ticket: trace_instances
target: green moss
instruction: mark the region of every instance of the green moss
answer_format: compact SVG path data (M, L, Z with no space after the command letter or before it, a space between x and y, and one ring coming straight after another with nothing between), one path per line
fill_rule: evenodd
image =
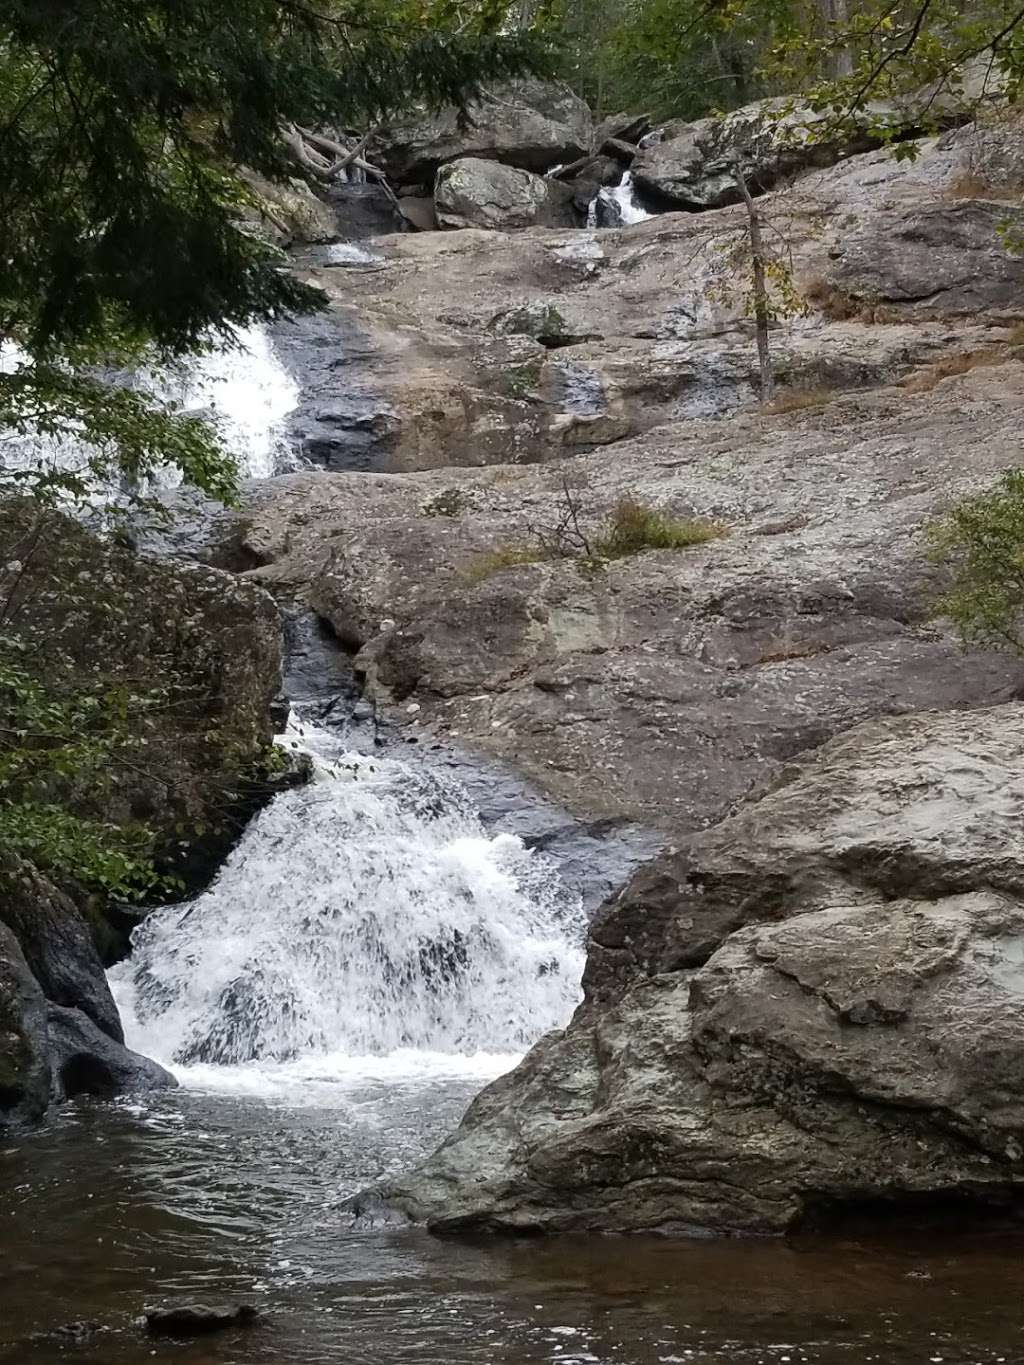
M467 510L468 502L465 494L456 487L450 487L440 491L427 500L422 506L421 510L424 515L429 516L455 518L460 516Z
M532 361L508 369L502 372L499 381L499 385L503 392L510 397L520 399L528 397L535 393L540 383L542 365L537 361Z

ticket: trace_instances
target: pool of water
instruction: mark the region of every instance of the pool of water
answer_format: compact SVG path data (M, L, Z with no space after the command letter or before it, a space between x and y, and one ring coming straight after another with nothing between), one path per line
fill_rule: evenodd
M497 1066L483 1058L453 1074L420 1064L389 1063L346 1075L260 1078L248 1087L244 1067L211 1080L197 1070L181 1091L137 1102L81 1102L64 1107L36 1132L0 1141L0 1360L6 1365L38 1365L64 1359L95 1365L162 1360L194 1364L495 1365L692 1365L723 1361L754 1365L1020 1362L1024 1356L1024 1243L1009 1238L949 1237L782 1241L679 1241L623 1238L470 1241L434 1238L420 1230L352 1231L339 1207L347 1194L417 1158L452 1128L487 1070ZM136 1323L144 1304L181 1294L244 1298L265 1310L259 1326L196 1342L150 1341ZM76 1335L60 1330L75 1321L95 1324Z

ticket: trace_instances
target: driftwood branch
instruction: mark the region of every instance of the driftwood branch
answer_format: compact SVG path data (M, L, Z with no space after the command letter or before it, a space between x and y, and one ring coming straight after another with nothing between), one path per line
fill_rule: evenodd
M372 135L372 129L364 135L351 147L321 132L288 123L282 130L282 136L289 151L298 164L317 179L327 183L335 183L344 176L349 167L355 167L374 180L393 203L397 204L398 199L388 182L385 172L365 159L362 155Z

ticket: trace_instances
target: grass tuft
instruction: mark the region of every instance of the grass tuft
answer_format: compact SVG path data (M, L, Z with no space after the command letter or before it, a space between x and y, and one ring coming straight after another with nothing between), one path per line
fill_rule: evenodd
M551 558L550 553L539 544L527 544L523 545L508 545L479 555L461 568L460 575L468 584L479 584L506 569L516 566L544 562Z
M820 408L829 403L835 395L833 391L825 387L795 388L783 390L761 410L769 414L782 414L803 409Z
M932 391L942 380L967 373L977 368L1000 365L1012 358L1003 347L992 347L984 349L966 352L936 362L910 376L902 385L905 392L916 394Z
M720 523L699 519L676 518L629 497L623 497L616 505L609 516L605 531L594 542L593 550L596 557L607 559L620 559L651 549L682 549L706 543L725 534L725 529Z

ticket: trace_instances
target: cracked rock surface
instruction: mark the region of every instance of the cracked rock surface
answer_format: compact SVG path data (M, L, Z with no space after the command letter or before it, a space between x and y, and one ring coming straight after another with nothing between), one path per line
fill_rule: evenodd
M956 715L936 713L868 723L822 749L771 795L642 872L594 925L585 1001L567 1030L544 1039L518 1068L479 1096L459 1129L425 1165L380 1191L388 1206L439 1228L780 1232L819 1207L950 1195L999 1204L1018 1197L1024 1184L1024 848L1024 708L1011 706Z

